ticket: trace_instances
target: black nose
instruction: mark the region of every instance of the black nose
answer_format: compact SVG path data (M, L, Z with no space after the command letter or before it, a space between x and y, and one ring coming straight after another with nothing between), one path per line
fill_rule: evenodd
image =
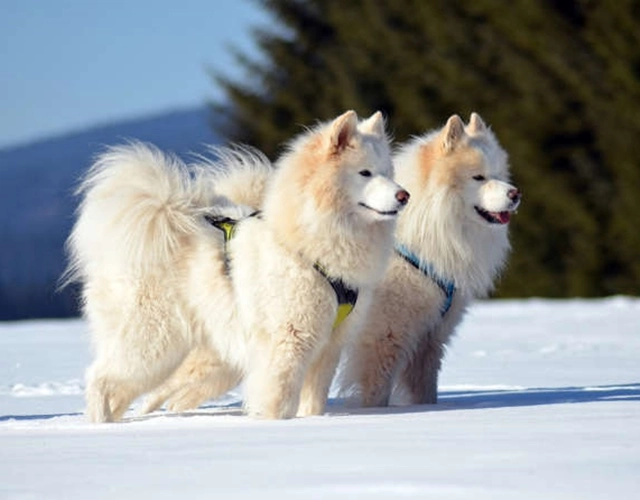
M402 205L406 205L410 197L410 194L405 190L401 190L397 192L395 196L397 201Z
M520 201L521 197L522 196L520 191L516 188L511 188L507 193L508 198L514 202L516 202Z

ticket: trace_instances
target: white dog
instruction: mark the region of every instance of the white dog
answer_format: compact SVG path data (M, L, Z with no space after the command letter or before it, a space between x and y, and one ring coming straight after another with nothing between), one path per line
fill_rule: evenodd
M205 165L192 170L151 147L137 144L112 148L100 157L81 184L82 201L78 219L68 242L71 257L66 279L82 281L84 311L91 328L96 358L87 373L87 414L93 422L118 421L134 399L162 384L194 348L212 352L220 362L223 388L245 377L245 406L250 414L266 418L285 418L322 412L343 341L365 316L373 288L384 273L392 248L396 216L410 195L392 180L393 169L382 117L379 113L360 123L351 110L332 121L318 125L294 140L273 171L264 156L237 151L226 156L231 172L214 172ZM263 209L259 214L216 193L216 182L234 184L236 179L267 179ZM357 301L355 309L337 326L340 294Z
M451 117L443 128L412 140L395 155L396 180L412 192L411 200L399 219L396 234L396 251L383 280L376 289L370 312L354 344L347 349L346 363L341 379L343 393L353 393L362 406L386 406L395 388L401 401L413 404L436 403L438 376L446 346L472 299L485 296L493 289L495 279L502 269L510 248L507 229L511 214L520 205L521 193L509 181L507 155L480 116L473 113L467 128L456 114Z

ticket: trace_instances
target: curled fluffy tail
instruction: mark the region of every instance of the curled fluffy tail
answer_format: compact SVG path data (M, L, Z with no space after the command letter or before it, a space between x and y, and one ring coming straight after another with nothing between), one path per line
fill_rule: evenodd
M113 276L124 274L131 277L165 272L175 261L176 255L189 235L202 230L204 215L221 216L238 220L261 208L264 191L272 170L270 161L257 150L242 147L213 149L216 161L205 160L188 168L179 158L164 153L150 145L134 142L124 145L111 147L101 154L82 180L77 192L83 198L78 210L78 219L67 242L69 265L61 280L62 286L74 281L86 281L88 276L107 273Z
M69 266L63 278L63 284L78 280L84 280L94 267L103 272L126 273L132 277L151 272L161 272L162 268L170 264L184 236L196 231L200 222L197 215L212 203L212 194L205 189L194 186L192 177L184 164L177 158L163 153L154 147L139 143L132 143L110 148L100 155L81 182L77 193L83 197L78 210L78 218L67 244L70 259Z

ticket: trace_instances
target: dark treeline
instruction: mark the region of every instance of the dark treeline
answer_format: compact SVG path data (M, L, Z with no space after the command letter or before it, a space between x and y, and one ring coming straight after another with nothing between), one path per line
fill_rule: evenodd
M251 143L275 158L285 141L300 131L302 125L329 118L351 108L364 115L381 108L388 118L394 138L399 141L441 125L454 112L466 118L477 110L492 127L510 155L514 179L524 191L524 202L510 229L514 250L498 291L499 296L593 296L640 293L640 115L640 1L554 0L462 0L454 3L447 0L261 0L262 7L273 17L274 24L253 33L262 53L259 63L237 52L237 59L252 79L241 83L217 76L228 97L226 104L213 106L215 114L224 113L224 125L217 129L230 140Z

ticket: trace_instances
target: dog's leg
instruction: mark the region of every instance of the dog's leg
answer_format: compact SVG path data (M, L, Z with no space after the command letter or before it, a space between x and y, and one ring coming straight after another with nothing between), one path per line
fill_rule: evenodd
M360 402L363 407L385 407L389 405L389 401L392 389L392 374L378 367L366 367L361 379L360 386Z
M115 388L115 389L110 395L109 402L112 421L120 421L122 417L136 397L140 395L145 390L142 388L131 384L120 382Z
M394 331L388 326L386 331L379 331L365 332L360 338L356 347L353 351L353 359L347 364L347 371L351 380L355 381L355 389L361 405L365 407L377 407L388 406L393 386L393 382L399 366L404 360L406 349L407 338L399 332Z
M113 420L110 404L111 385L108 381L105 376L99 374L99 366L95 363L87 370L85 395L86 403L86 413L90 422L95 423L112 422Z
M333 339L314 361L307 372L301 392L300 401L297 413L297 416L321 415L324 411L332 381L339 361L341 349L341 344Z
M167 408L172 411L179 412L195 409L208 399L213 399L236 387L241 381L242 375L240 371L223 363L215 351L207 347L198 347L192 351L180 366L164 384L147 397L140 411L141 414L149 413L158 409L167 401Z
M240 372L230 367L223 366L219 366L207 376L180 388L174 395L169 398L167 405L168 409L175 412L182 412L197 408L207 400L216 399L240 384L242 377Z
M270 338L262 332L252 350L252 359L245 386L245 408L250 415L261 418L274 419L282 419L295 417L299 404L300 393L306 369L315 347L312 337L297 329L292 325L288 325L280 335Z
M144 392L146 388L142 380L132 378L126 380L108 371L92 366L89 370L85 395L86 399L86 413L90 422L98 423L119 421L127 410L134 399Z
M222 363L218 362L203 373L194 374L194 380L183 386L170 397L167 406L169 410L176 412L181 412L196 408L204 402L208 400L217 398L239 385L242 379L242 373L238 370Z
M425 335L417 347L415 354L412 356L401 374L401 384L405 387L408 392L410 400L410 404L437 404L438 376L444 354L444 345L438 338L433 335Z
M134 343L118 341L100 344L95 361L87 372L86 396L87 416L91 422L112 422L120 420L133 401L142 394L155 388L169 376L183 360L187 353L186 348L180 341L174 342L158 343L150 347L148 343L140 342ZM156 329L147 334L136 328L136 335L140 338L158 338L162 332Z
M183 382L175 378L175 373L157 389L147 396L138 411L139 415L145 415L153 412L161 408L164 403L182 386L178 384Z
M117 377L108 370L104 370L104 363L94 363L87 372L86 403L86 409L88 420L94 423L113 422L120 420L131 403L144 390L134 381L129 380L124 381L122 377Z

